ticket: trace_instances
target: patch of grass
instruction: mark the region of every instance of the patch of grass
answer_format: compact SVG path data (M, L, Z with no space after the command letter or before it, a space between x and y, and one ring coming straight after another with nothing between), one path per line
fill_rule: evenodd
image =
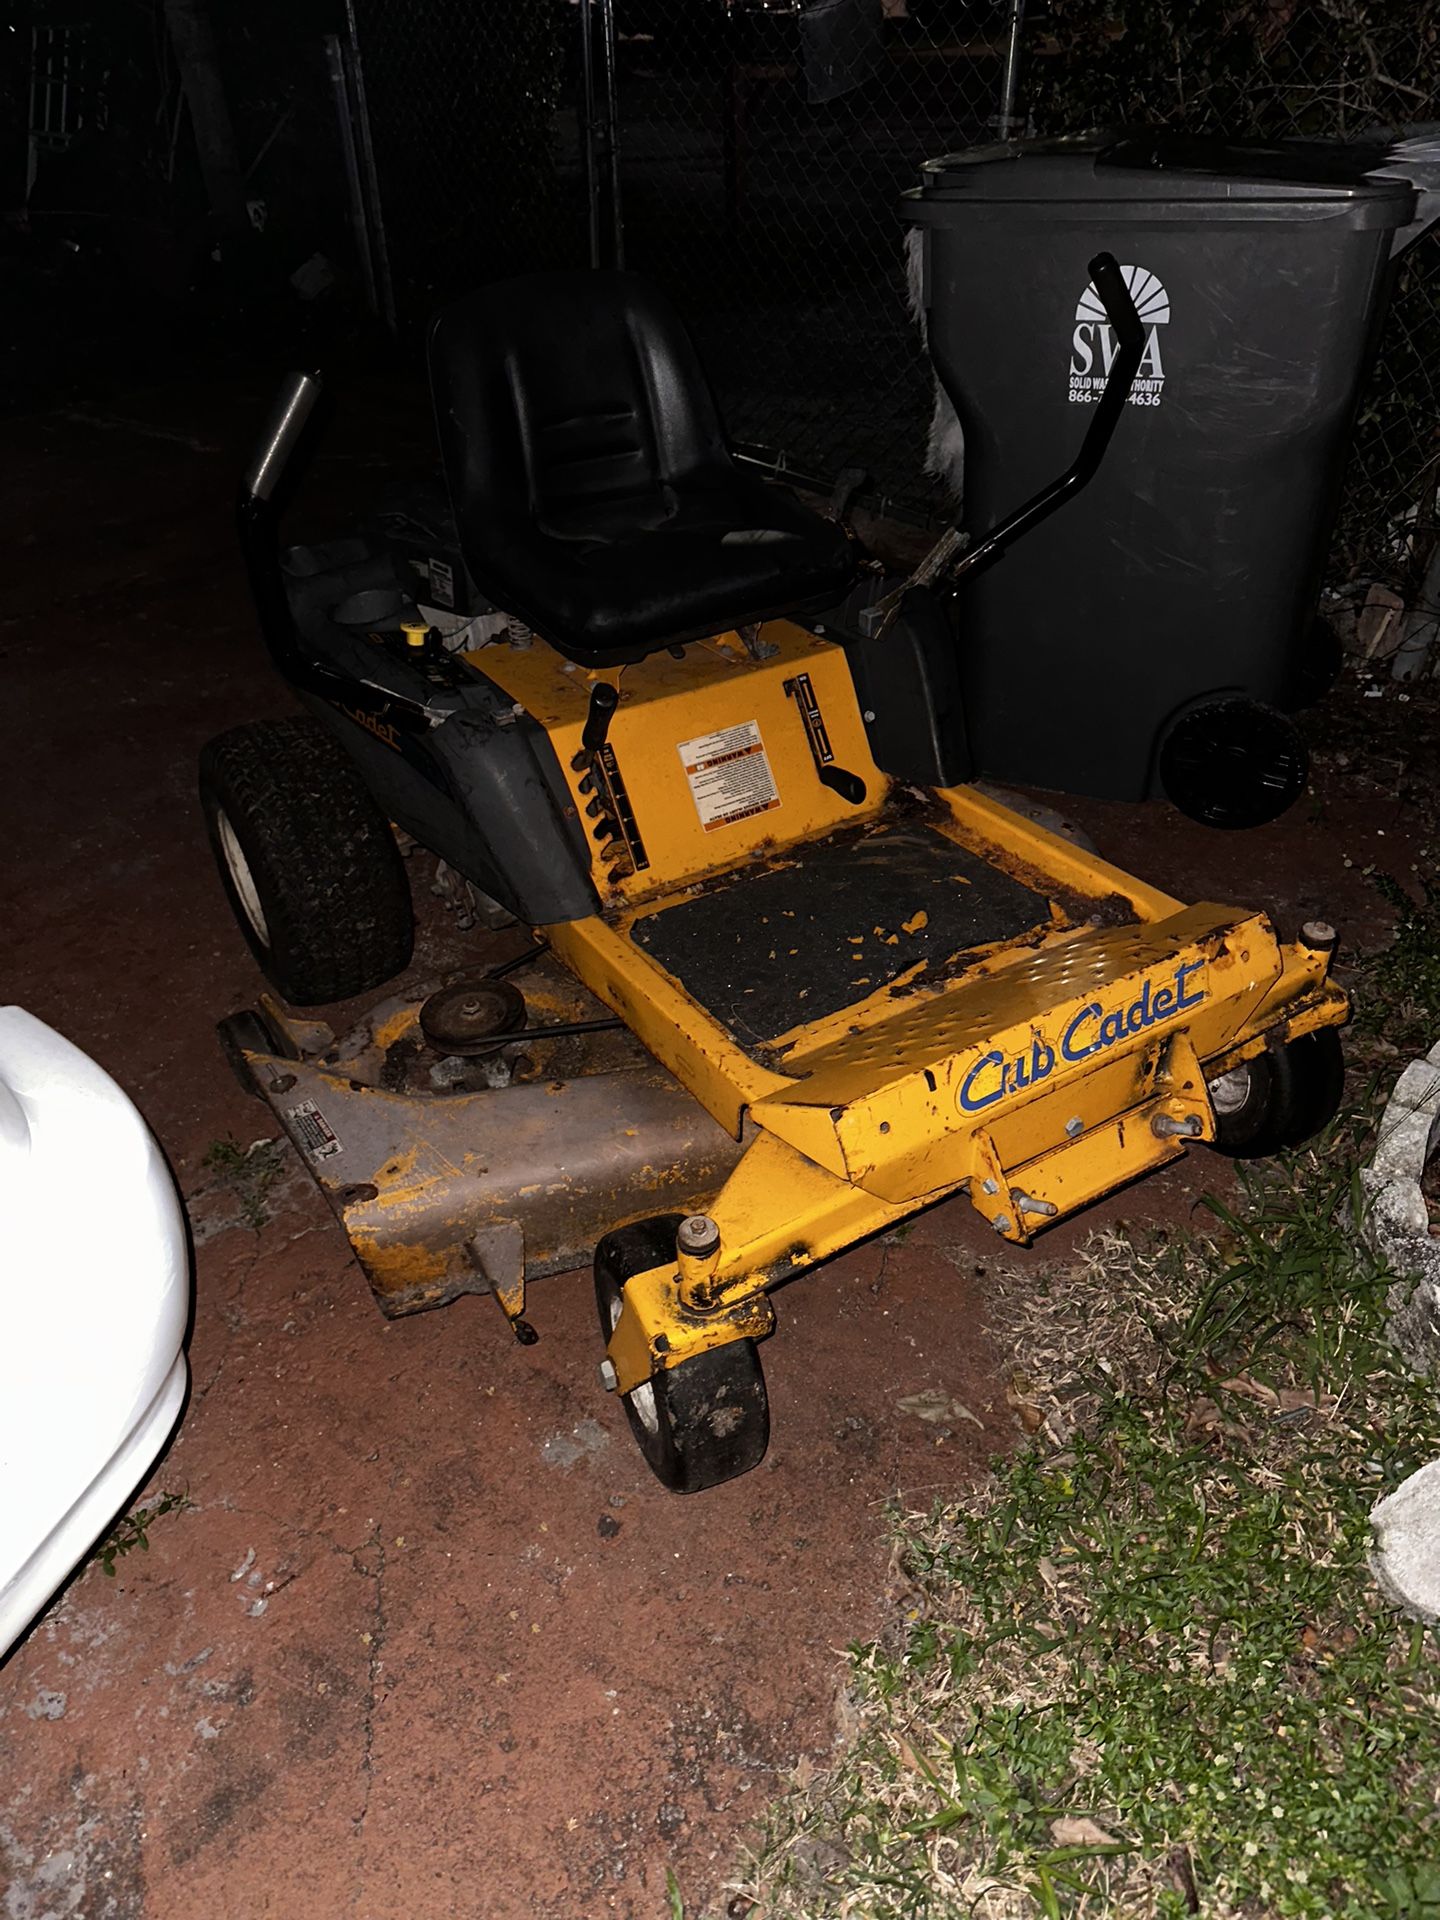
M1440 1008L1440 888L1423 876L1418 901L1390 875L1377 872L1371 876L1372 883L1396 914L1393 943L1365 961L1356 998L1355 1023L1364 1033L1381 1034L1401 1050L1425 1051L1435 1041L1436 1008Z
M285 1168L285 1142L278 1140L258 1140L243 1148L232 1135L213 1143L202 1159L202 1167L216 1177L216 1182L234 1195L241 1224L257 1232L266 1225L271 1217L269 1197Z
M116 1521L107 1535L93 1549L91 1558L97 1560L106 1576L115 1577L115 1561L136 1550L149 1551L148 1531L157 1520L174 1511L187 1509L193 1505L187 1494L162 1491L150 1506L138 1507L123 1515Z
M1440 1917L1440 1649L1433 1635L1388 1611L1368 1574L1369 1510L1380 1496L1440 1448L1435 1389L1406 1375L1383 1338L1387 1272L1360 1238L1354 1120L1304 1155L1249 1177L1242 1205L1213 1208L1214 1228L1148 1244L1110 1233L1046 1288L1002 1274L996 1331L1018 1355L1011 1396L1035 1436L975 1496L922 1513L897 1514L896 1626L880 1641L853 1650L851 1685L860 1731L833 1770L779 1802L741 1888L774 1920L1053 1916Z

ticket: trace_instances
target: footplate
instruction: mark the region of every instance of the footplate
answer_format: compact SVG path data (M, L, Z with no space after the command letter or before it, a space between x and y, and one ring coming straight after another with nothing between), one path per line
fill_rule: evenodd
M1325 956L1281 946L1264 915L1240 919L1220 907L1198 906L1154 924L1079 931L990 973L967 978L811 1053L786 1059L795 1082L754 1103L753 1119L833 1174L892 1204L915 1203L969 1179L976 1204L1007 1238L1028 1235L1009 1198L1016 1185L1038 1202L1029 1224L1070 1211L1179 1152L1186 1138L1213 1137L1203 1066L1327 993L1339 1004L1316 1019L1343 1017L1344 996L1324 986Z

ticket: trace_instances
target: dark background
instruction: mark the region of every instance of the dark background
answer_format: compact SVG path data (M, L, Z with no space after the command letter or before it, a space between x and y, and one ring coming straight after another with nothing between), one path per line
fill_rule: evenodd
M585 266L592 251L587 139L580 27L575 0L121 0L103 8L67 0L12 1L0 14L0 195L5 326L0 406L23 410L197 371L267 373L304 361L414 373L424 319L445 297L476 283L541 266ZM625 260L667 284L694 326L734 435L821 477L857 463L891 502L923 520L945 505L922 471L931 377L907 309L897 197L927 157L998 136L1007 7L937 0L806 1L807 10L707 0L615 0L617 128ZM1057 0L1024 16L1015 129L1048 134L1126 122L1241 136L1348 135L1440 117L1440 3L1347 5L1343 22L1323 0ZM1440 366L1440 242L1431 237L1407 258L1361 418L1331 570L1336 583L1381 579L1412 598L1435 546L1436 366ZM608 208L594 214L608 246Z

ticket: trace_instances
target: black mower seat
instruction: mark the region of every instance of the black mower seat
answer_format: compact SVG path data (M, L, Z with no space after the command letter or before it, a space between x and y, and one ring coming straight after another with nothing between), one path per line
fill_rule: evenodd
M500 609L517 614L567 656L592 667L634 661L658 649L785 613L817 611L843 594L856 568L845 530L734 465L710 390L684 325L660 291L641 276L620 271L536 274L487 287L445 308L430 330L429 365L442 453L464 558L478 586Z

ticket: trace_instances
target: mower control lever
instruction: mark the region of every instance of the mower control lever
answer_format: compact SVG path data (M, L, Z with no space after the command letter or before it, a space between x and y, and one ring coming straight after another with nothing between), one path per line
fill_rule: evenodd
M587 714L582 733L580 753L576 755L574 764L576 772L583 769L606 744L610 723L619 701L618 690L608 682L598 681L592 687Z
M953 582L1000 558L1008 547L1048 517L1088 484L1098 470L1127 402L1145 350L1146 333L1131 296L1124 272L1112 254L1104 251L1089 262L1090 278L1117 338L1118 349L1076 458L1065 472L954 559L960 536L949 528L915 570L899 587L859 613L859 626L868 637L880 637L893 622L904 596L912 587L937 583L942 573Z
M445 713L434 713L426 701L366 677L347 674L314 657L299 641L281 564L278 541L279 506L273 498L289 467L322 391L318 373L291 373L282 386L266 430L240 483L237 513L240 543L263 636L279 670L296 687L352 708L359 704L397 718L411 727L434 725Z

